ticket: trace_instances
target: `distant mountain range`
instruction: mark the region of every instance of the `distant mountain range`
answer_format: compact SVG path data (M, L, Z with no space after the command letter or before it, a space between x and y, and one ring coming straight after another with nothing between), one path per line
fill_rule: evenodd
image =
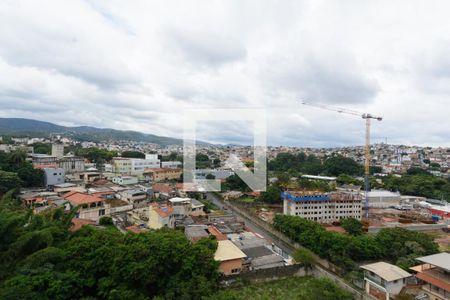
M138 141L158 144L163 146L170 145L180 145L184 142L180 139L160 136L133 131L125 131L106 128L99 128L87 126L70 127L58 125L49 122L20 118L0 118L0 135L11 135L35 137L47 137L51 134L59 134L73 138L82 141L91 141L95 142L113 140L111 141L123 140Z

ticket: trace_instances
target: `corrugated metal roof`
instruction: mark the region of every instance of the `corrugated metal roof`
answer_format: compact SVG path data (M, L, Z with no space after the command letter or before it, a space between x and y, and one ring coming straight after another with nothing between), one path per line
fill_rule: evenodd
M222 241L218 241L218 247L215 253L214 258L216 261L223 261L236 259L243 258L247 257L239 248L230 241L228 240L224 240Z
M450 254L445 252L441 253L440 253L422 257L415 258L418 260L444 269L448 271L450 271Z
M385 262L379 262L375 263L361 266L361 268L370 271L374 273L383 279L387 281L392 281L412 276L411 274L396 266Z

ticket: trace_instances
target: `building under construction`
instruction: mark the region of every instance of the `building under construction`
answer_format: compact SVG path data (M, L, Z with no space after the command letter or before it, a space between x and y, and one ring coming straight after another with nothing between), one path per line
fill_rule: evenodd
M300 192L286 191L281 194L283 201L283 213L286 215L298 216L303 218L321 223L331 223L339 221L343 219L352 217L361 220L363 212L363 199L361 195L357 193L340 191L327 193L313 192Z

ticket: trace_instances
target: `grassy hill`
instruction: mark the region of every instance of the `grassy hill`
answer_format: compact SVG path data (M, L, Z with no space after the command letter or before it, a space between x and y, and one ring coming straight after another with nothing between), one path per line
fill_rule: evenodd
M85 141L106 141L111 140L115 141L120 140L125 140L138 141L158 144L163 146L168 145L181 145L183 140L174 138L160 136L133 131L125 131L106 128L99 128L87 126L70 127L58 125L52 123L30 119L16 118L0 118L0 135L10 135L36 137L46 137L51 134L60 134L65 136L69 136L78 140Z

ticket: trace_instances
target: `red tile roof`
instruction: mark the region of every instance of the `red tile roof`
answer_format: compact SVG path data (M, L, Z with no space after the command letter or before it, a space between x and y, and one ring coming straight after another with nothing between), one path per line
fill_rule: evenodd
M208 231L210 234L215 236L217 240L226 240L228 239L226 235L222 234L218 229L213 226L209 226L208 229Z
M71 204L76 205L80 205L98 202L105 201L102 199L95 195L86 194L78 192L70 192L63 195L64 199L68 200Z
M73 218L71 221L72 221L72 225L73 224L69 230L72 232L74 232L80 230L83 225L93 225L97 224L93 221L88 219Z
M174 190L169 184L163 183L156 183L154 184L153 184L152 188L154 192L159 192L168 193L168 194L174 191Z
M173 208L170 206L166 206L168 205L161 206L155 203L152 204L154 211L157 212L160 217L165 218L169 216L173 213Z
M134 233L138 234L142 232L142 231L138 226L134 225L131 226L125 228L127 229L127 230Z
M433 285L443 289L449 292L450 292L450 284L441 279L436 278L432 276L425 272L420 272L416 274L416 277L420 279Z

